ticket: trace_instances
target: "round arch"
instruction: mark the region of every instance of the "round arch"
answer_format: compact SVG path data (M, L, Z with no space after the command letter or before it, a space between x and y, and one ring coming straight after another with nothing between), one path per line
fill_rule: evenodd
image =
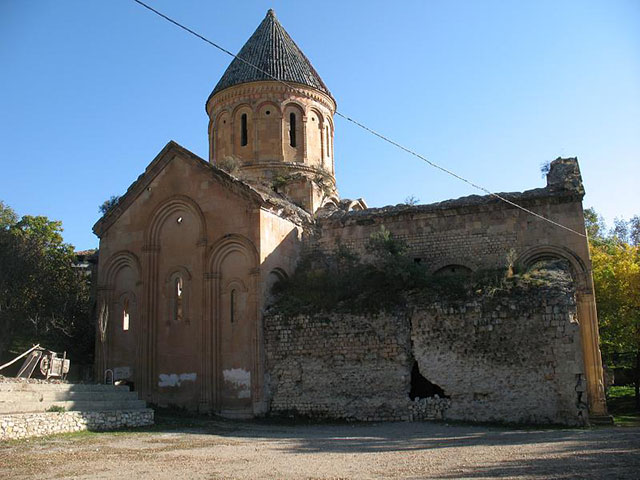
M462 267L467 269L472 272L478 269L477 263L470 258L466 257L444 257L433 263L429 265L429 274L435 274L450 266Z
M138 280L140 280L141 269L139 260L133 252L126 250L122 250L113 254L105 263L105 275L104 279L107 286L112 286L119 271L124 268L129 267L133 269Z
M158 205L151 216L152 219L146 231L145 238L148 245L157 245L160 230L165 220L171 215L183 211L187 211L193 214L199 221L199 242L206 241L206 221L203 213L199 206L195 201L188 197L183 195L177 195L171 197Z
M279 105L274 102L270 100L264 100L257 105L255 109L255 112L259 113L264 107L268 106L273 107L278 116L278 117L282 115L282 110Z
M549 260L565 260L569 263L572 275L579 287L583 288L587 288L587 274L588 270L584 261L574 252L568 248L550 245L539 245L526 250L516 259L516 265L524 269L528 269L536 263L540 261Z
M223 260L229 253L236 252L240 252L246 255L253 267L257 267L259 263L259 257L257 249L251 241L242 235L236 234L229 234L216 242L211 248L207 265L209 271L215 273L219 272Z

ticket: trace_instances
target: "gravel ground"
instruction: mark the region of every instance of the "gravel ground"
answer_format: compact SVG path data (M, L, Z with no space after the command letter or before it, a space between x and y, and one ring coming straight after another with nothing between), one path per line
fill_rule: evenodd
M445 479L520 478L550 479L567 478L640 478L640 428L554 429L524 430L435 423L398 423L319 425L299 425L215 420L165 419L150 432L84 433L0 444L0 478L24 479L37 478L128 479L141 478L168 479L301 479L441 478Z

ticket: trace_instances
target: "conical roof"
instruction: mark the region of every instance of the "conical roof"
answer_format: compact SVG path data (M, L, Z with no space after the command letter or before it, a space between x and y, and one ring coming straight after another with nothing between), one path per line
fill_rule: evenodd
M225 89L240 84L258 81L278 79L287 82L291 82L309 86L331 95L327 87L309 61L282 26L277 19L274 12L270 9L264 19L237 55L248 63L235 58L231 63L208 98Z

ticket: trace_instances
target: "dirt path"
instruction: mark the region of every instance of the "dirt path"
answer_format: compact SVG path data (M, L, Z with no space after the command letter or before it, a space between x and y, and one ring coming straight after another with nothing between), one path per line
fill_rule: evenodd
M71 435L0 444L0 478L24 479L29 478L135 479L140 478L167 479L287 479L460 478L623 478L640 479L640 428L603 428L591 430L511 430L498 428L422 423L362 424L352 425L292 425L214 421L174 420L156 427L157 431Z

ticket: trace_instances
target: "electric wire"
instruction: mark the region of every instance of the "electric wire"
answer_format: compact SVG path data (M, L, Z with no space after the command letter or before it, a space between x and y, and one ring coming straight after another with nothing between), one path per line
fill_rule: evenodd
M582 237L587 238L587 235L552 220L544 216L526 208L461 176L450 170L428 159L422 155L409 148L404 146L380 133L370 128L358 121L336 110L334 114L340 117L388 143L411 155L416 157L431 166L499 200L523 211L537 218ZM278 78L266 71L242 58L184 25L176 21L159 11L148 5L140 0L133 0L133 1L171 23L219 50L253 68L296 92L302 92L304 91L285 81Z

